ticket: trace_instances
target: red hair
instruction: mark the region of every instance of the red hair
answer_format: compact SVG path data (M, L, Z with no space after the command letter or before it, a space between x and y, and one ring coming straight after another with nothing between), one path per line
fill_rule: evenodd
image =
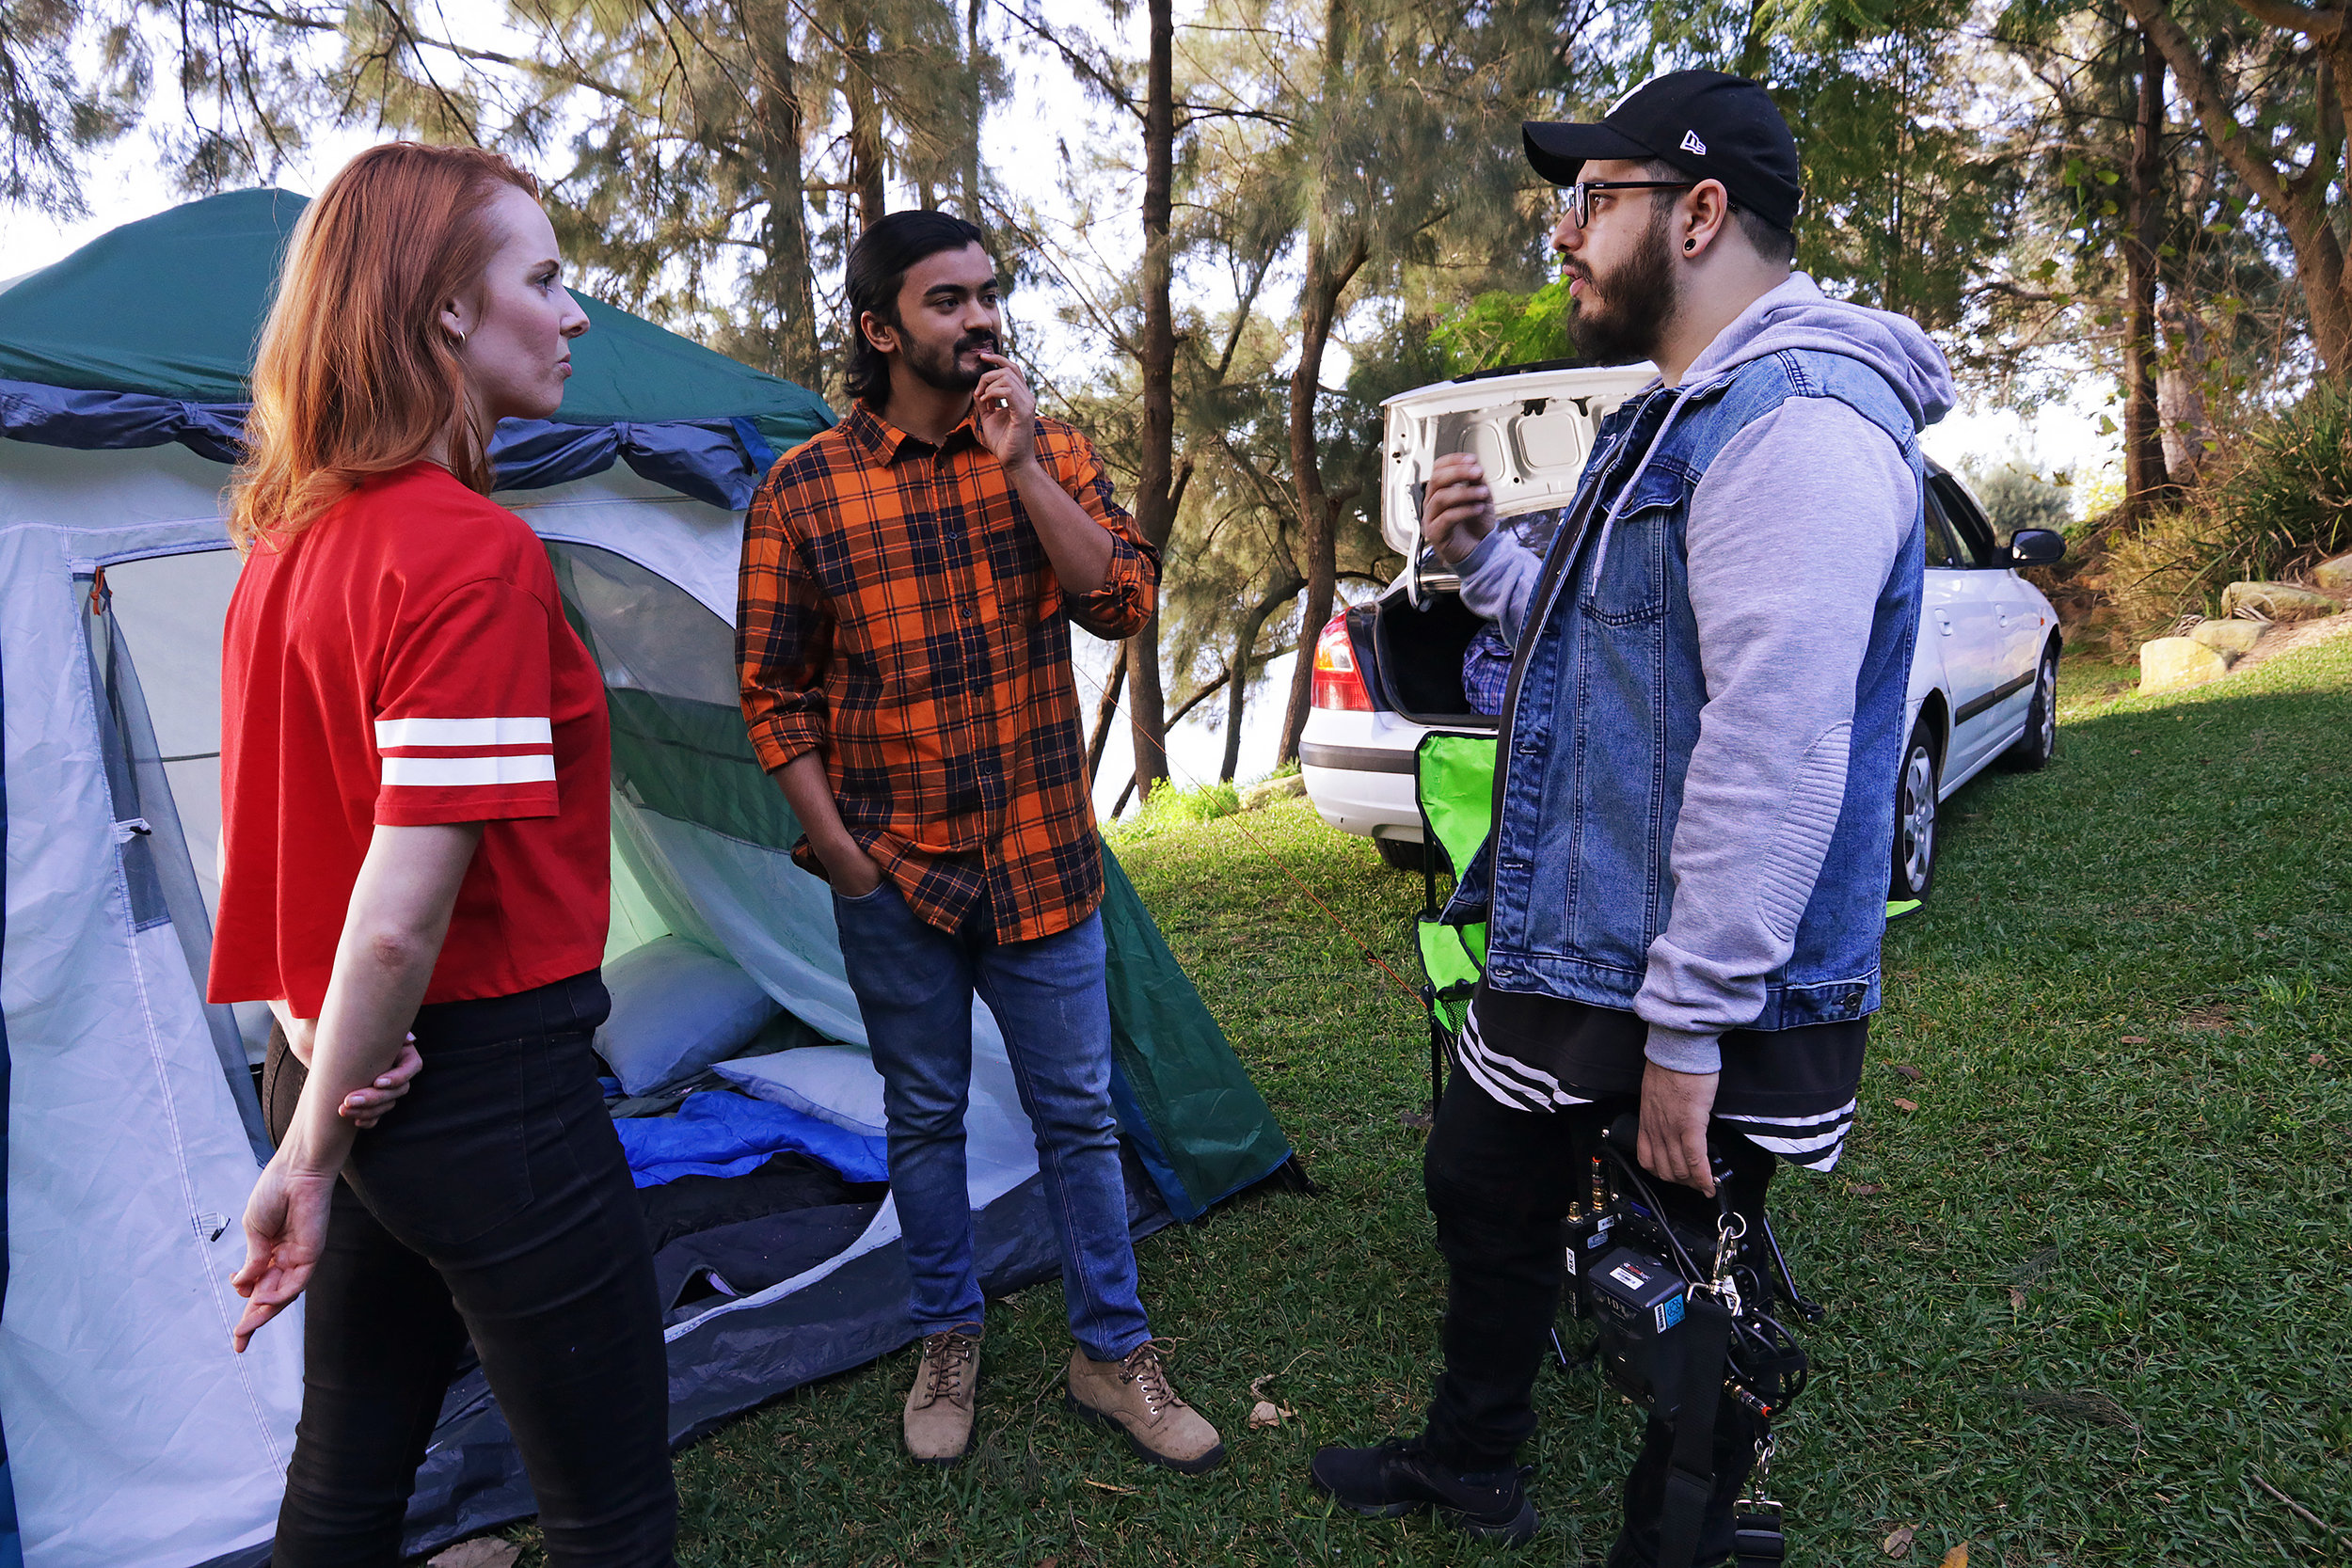
M397 141L362 151L339 172L303 214L293 234L273 307L260 336L245 433L246 455L230 483L230 533L241 550L294 535L365 480L415 463L446 434L452 470L462 483L485 495L494 482L483 434L470 418L458 345L438 321L443 305L473 289L503 238L488 218L488 205L505 186L539 195L533 178L496 152Z

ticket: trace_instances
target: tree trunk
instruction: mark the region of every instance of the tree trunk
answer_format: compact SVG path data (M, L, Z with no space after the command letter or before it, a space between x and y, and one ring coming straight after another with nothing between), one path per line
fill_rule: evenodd
M2206 379L2213 353L2209 332L2201 317L2185 305L2176 291L2168 298L2160 315L2170 362L2160 374L2158 389L2161 427L2168 476L2174 484L2194 483L2215 440L2215 430L2206 399Z
M969 107L970 134L963 147L960 168L961 215L974 224L986 227L982 212L979 145L985 107L984 60L980 26L984 0L968 0L965 33L965 50L970 96Z
M764 180L768 200L765 243L766 291L778 325L773 335L777 373L804 387L821 390L825 377L817 331L804 186L804 110L798 95L797 64L791 53L790 14L781 7L766 15L754 39Z
M1335 247L1330 230L1329 192L1317 189L1309 214L1305 277L1301 288L1299 357L1289 386L1288 433L1306 566L1306 601L1302 615L1297 658L1278 750L1278 766L1295 759L1311 704L1313 649L1336 593L1336 508L1323 484L1315 436L1315 414L1322 362L1343 293L1368 257L1368 236L1356 226L1343 247ZM1336 103L1344 87L1351 31L1347 0L1326 0L1321 88L1326 103ZM1315 176L1324 182L1336 177L1332 162L1343 155L1326 134Z
M2341 87L2352 74L2352 30L2339 25L2327 40L2312 39L2320 55L2315 157L2301 174L2289 175L2234 119L2213 71L2171 12L2168 0L2122 0L2127 10L2162 53L2172 73L2188 94L2200 124L2214 149L2287 230L2312 329L2313 344L2328 373L2338 382L2352 381L2352 291L2348 291L2344 247L2328 209L2328 190L2343 171L2347 106Z
M881 109L874 76L876 66L866 24L856 21L845 56L844 89L850 114L849 139L850 181L857 199L860 232L887 213Z
M2128 515L2138 517L2169 488L2163 441L2158 389L2156 300L2165 211L2161 182L2161 140L2164 118L2165 59L2154 41L2143 33L2139 93L2129 174L2129 218L2132 231L2125 244L2128 304L2125 353L2124 502Z
M1364 243L1359 237L1336 267L1327 251L1323 224L1319 217L1311 224L1305 283L1302 288L1299 359L1291 380L1289 405L1289 439L1306 566L1306 585L1297 657L1278 752L1278 764L1294 760L1310 707L1314 644L1332 610L1336 585L1336 505L1327 492L1320 471L1314 419L1322 361L1335 320L1340 295L1364 259Z
M1219 772L1220 782L1232 782L1237 771L1247 690L1258 637L1267 620L1305 586L1294 578L1269 592L1247 617L1236 632L1233 656L1229 667L1232 673L1226 721L1225 747Z
M1091 739L1089 746L1087 769L1089 789L1097 778L1130 660L1130 643L1120 642L1111 673L1104 682L1098 705Z
M1143 417L1135 515L1139 533L1155 548L1165 548L1173 530L1173 389L1175 344L1172 312L1171 213L1174 118L1172 96L1172 0L1150 0L1150 46L1144 121L1143 269L1143 321L1138 365ZM1133 640L1134 695L1130 705L1137 784L1147 800L1154 784L1167 777L1165 696L1159 662L1160 618L1156 610Z

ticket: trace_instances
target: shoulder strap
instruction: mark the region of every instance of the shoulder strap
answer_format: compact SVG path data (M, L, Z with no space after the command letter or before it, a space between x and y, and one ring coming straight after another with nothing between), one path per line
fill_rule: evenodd
M1692 1568L1706 1514L1714 1491L1713 1441L1732 1324L1731 1310L1708 1291L1694 1290L1689 1293L1684 1364L1675 1418L1675 1444L1661 1508L1658 1568Z

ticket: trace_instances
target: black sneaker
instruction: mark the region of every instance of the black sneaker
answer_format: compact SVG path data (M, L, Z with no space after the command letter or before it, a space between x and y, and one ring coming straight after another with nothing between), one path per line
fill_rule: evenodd
M1370 1517L1397 1517L1425 1506L1434 1507L1446 1524L1475 1537L1522 1545L1535 1535L1539 1517L1523 1491L1521 1471L1515 1467L1479 1474L1454 1474L1432 1459L1420 1439L1391 1439L1375 1448L1325 1447L1316 1452L1310 1470L1315 1484L1349 1511Z

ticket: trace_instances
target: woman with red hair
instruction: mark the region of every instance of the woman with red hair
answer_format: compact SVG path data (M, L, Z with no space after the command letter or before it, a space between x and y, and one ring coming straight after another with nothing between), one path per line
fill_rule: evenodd
M546 552L520 518L492 503L488 439L499 420L553 415L587 318L562 284L555 239L530 176L486 151L394 143L356 157L302 214L257 356L247 458L233 483L231 533L247 556L228 615L223 659L224 872L209 990L215 1000L271 999L282 1027L264 1072L277 1150L249 1200L236 1348L306 1291L304 1403L274 1551L276 1568L397 1563L406 1502L447 1387L469 1339L529 1470L551 1565L670 1565L676 1510L667 1446L667 1371L651 1258L631 1180L599 1092L589 1041L610 1006L598 974L609 910L609 735L601 674L565 620Z

